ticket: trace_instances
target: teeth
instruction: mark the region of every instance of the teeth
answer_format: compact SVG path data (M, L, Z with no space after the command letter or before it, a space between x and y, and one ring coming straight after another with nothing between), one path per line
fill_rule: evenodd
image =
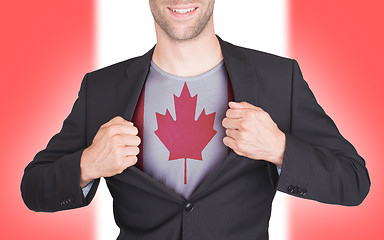
M190 8L186 9L172 9L172 11L177 13L184 14L192 11L196 9L194 8Z

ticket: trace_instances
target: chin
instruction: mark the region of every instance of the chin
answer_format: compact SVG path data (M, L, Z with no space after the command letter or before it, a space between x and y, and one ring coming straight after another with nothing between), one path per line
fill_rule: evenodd
M198 29L192 28L188 28L190 29L183 29L179 31L174 31L173 33L167 34L170 38L175 40L182 41L186 41L194 39L196 39L200 36L203 35L204 31Z

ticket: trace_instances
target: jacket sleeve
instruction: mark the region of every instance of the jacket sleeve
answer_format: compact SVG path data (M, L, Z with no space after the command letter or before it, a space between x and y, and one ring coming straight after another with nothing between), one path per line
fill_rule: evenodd
M98 180L96 180L86 198L84 198L80 185L80 161L83 151L86 147L86 110L87 74L82 82L78 97L69 115L65 120L59 133L52 137L46 148L38 153L25 169L21 185L22 198L29 209L36 211L40 211L51 212L81 207L89 204L95 193L98 184Z
M364 159L360 157L354 148L339 132L335 124L320 106L302 76L298 63L292 59L292 83L290 132L285 132L286 136L286 146L281 174L278 181L277 190L296 196L326 203L346 205L359 205L364 199L369 192L370 182Z

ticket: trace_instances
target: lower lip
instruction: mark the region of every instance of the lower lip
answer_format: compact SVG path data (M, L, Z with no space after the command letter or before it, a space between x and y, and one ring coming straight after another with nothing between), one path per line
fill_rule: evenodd
M168 8L168 9L172 15L173 16L176 18L187 18L191 16L196 13L197 8L196 8L192 11L185 13L179 13L175 12Z

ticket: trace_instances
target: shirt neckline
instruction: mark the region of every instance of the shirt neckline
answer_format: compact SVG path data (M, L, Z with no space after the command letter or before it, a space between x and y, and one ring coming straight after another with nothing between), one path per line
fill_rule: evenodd
M193 76L186 76L188 77L179 76L166 72L156 65L152 59L150 67L158 73L168 78L169 78L181 81L192 81L197 80L208 77L210 75L218 71L224 64L224 60L223 60L216 65L216 66L209 70L203 73Z

